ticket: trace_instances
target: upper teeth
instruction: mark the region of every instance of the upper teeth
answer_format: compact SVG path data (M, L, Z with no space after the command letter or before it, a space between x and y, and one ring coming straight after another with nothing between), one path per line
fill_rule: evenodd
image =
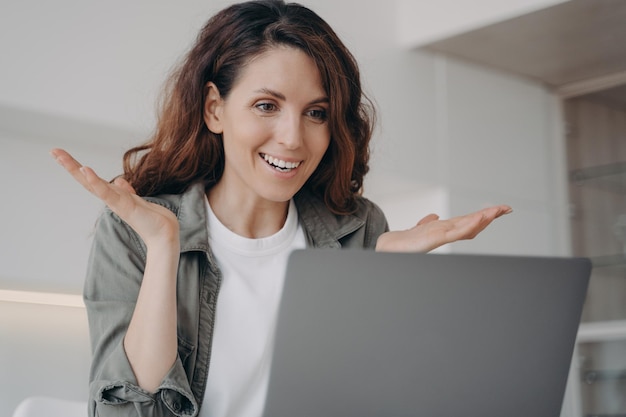
M262 154L262 156L269 164L282 168L290 169L297 168L300 164L300 162L290 162L275 158L266 154Z

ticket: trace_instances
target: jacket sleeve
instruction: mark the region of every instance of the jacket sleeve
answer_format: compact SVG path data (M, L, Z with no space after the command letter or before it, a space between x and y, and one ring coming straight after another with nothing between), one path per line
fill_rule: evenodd
M365 224L363 240L362 244L364 249L375 249L377 242L379 236L389 230L388 222L384 213L378 205L371 201L365 198L361 198L359 202L358 216L365 219Z
M192 417L198 414L198 404L192 393L181 359L180 342L178 358L155 393L150 393L139 387L123 346L124 337L133 313L142 280L145 263L145 246L136 233L116 215L106 208L97 224L90 256L84 290L84 298L88 315L92 352L89 395L89 415L102 417L113 416L167 416Z

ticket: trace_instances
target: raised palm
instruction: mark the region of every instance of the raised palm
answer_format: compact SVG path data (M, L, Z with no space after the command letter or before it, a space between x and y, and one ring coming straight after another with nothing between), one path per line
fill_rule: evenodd
M125 180L118 177L112 183L101 178L90 168L82 165L67 152L61 149L52 149L51 154L72 176L77 181L87 190L100 199L115 213L133 229L137 232L147 245L164 240L178 240L178 222L174 213L165 207L150 202L138 196L132 186Z

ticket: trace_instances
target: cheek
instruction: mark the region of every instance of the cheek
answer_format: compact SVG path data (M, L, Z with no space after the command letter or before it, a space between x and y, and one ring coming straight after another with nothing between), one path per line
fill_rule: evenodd
M330 138L330 134L326 132L320 139L316 144L316 152L319 153L319 158L321 159L326 152L330 146L331 139Z
M228 130L224 132L225 147L227 143L233 147L253 147L262 144L266 139L269 129L261 123L245 118L240 118L240 120L231 124Z
M330 135L330 131L327 125L317 126L311 130L309 138L308 147L310 151L316 154L321 154L320 157L324 154L329 147L331 140Z

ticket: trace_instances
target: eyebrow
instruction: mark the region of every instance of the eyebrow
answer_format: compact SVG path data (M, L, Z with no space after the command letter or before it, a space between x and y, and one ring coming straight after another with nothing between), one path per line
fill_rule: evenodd
M285 95L277 91L266 88L263 88L256 90L255 93L259 93L266 94L270 95L280 100L286 100L286 99ZM315 99L309 102L308 105L312 104L327 103L329 102L329 98L327 96L323 96Z

